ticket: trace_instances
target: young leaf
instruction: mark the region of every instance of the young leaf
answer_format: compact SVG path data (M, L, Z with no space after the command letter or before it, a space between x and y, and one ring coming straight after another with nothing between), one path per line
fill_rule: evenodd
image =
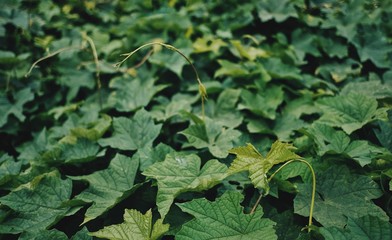
M328 168L317 177L317 191L314 209L314 218L325 227L332 227L330 226L343 227L346 223L347 217L357 218L362 216L369 215L374 216L387 221L388 218L384 211L372 202L371 199L375 199L380 197L382 193L377 184L367 176L359 175L352 175L346 167L338 166ZM309 201L311 198L310 184L298 184L298 190L299 192L294 200L294 205L295 213L305 216L309 216Z
M274 165L285 162L290 160L297 159L301 158L301 157L292 152L293 147L289 144L276 141L272 146L266 157L263 157L256 149L253 145L248 143L247 146L244 146L231 149L229 152L236 155L237 157L232 163L228 171L229 174L233 174L239 172L245 171L249 171L250 175L253 184L256 188L263 189L267 194L269 191L269 185L267 177L267 173Z
M261 208L259 208L252 214L246 214L243 212L243 208L240 204L244 197L238 192L229 191L224 194L214 202L210 202L205 199L196 199L189 202L178 204L182 211L186 212L194 216L194 219L184 224L181 229L176 235L176 239L181 240L186 240L197 239L201 240L214 239L226 239L230 240L241 239L277 239L274 228L275 223L269 219L261 218L263 216L263 212Z
M333 126L341 127L347 134L351 134L355 130L359 129L369 122L373 120L376 114L377 106L377 101L374 99L361 94L355 93L349 93L351 94L324 98L318 101L317 104L323 111L324 113L318 122Z
M392 224L389 222L373 216L369 215L364 216L359 218L348 218L347 226L343 229L334 226L326 228L320 228L320 233L324 236L325 240L331 240L340 239L345 240L360 239L379 240L388 239L392 239Z
M64 206L64 205L70 198L72 190L72 181L69 179L65 180L61 180L59 174L52 172L38 177L29 184L22 187L17 190L13 191L7 195L0 198L0 203L9 207L13 210L0 225L0 233L20 233L26 231L36 232L47 228L55 223L63 217L69 214L72 208Z
M178 152L168 154L163 162L158 162L146 169L142 174L148 177L156 179L158 184L157 205L162 218L167 214L172 203L175 197L184 192L191 191L201 191L206 190L216 185L227 176L227 167L223 164L216 160L209 160L200 170L201 160L197 155L193 154L177 153Z
M131 193L136 187L134 181L139 163L138 159L129 158L118 153L113 159L107 169L102 170L86 176L81 176L69 177L76 180L83 180L89 182L89 187L74 198L89 203L94 203L86 210L84 222L85 223L101 215Z
M228 129L223 127L209 118L205 118L205 122L197 123L188 127L188 128L181 132L181 133L187 137L189 144L185 144L185 146L192 146L198 149L208 148L212 155L219 158L225 158L228 154L228 150L233 147L233 141L237 139L241 134L239 131L228 128Z
M142 147L147 146L151 146L156 137L158 136L162 125L161 124L155 125L149 113L146 110L142 109L135 113L134 119L129 119L122 117L114 118L113 121L114 132L111 137L99 140L99 144L103 146L108 146L119 149L124 150L135 150Z
M138 211L133 209L125 209L124 218L124 222L120 224L108 226L96 232L89 233L91 235L96 237L103 238L121 240L156 240L162 235L169 230L169 224L163 224L162 218L157 220L154 225L151 223L153 222L151 209L147 211L144 215Z

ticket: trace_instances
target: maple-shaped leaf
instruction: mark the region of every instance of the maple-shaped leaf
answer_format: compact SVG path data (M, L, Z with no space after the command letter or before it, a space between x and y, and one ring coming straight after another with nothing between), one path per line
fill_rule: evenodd
M72 208L66 205L72 193L72 182L70 179L62 180L57 172L51 172L37 177L29 183L20 187L19 188L0 198L0 203L12 209L12 210L5 219L0 219L0 233L20 233L26 231L38 231L46 229L55 223L63 217L73 213L81 207Z
M143 175L157 180L158 187L157 200L156 200L158 208L162 218L168 213L170 207L176 196L177 196L181 193L189 191L201 191L206 190L216 185L227 176L227 166L216 160L210 160L206 162L204 166L200 169L201 165L201 160L196 154L188 154L176 152L166 155L164 162L158 162L152 165L143 172Z
M262 218L263 212L261 208L257 208L255 212L251 214L246 214L243 212L243 208L240 204L243 199L243 195L238 192L230 191L225 193L219 198L215 202L211 202L205 199L196 199L189 202L178 204L182 211L186 212L194 216L194 219L184 224L181 229L176 235L176 239L181 240L189 240L196 239L200 240L217 239L237 240L238 239L268 239L270 240L277 239L274 228L275 224L274 222L266 218Z
M163 220L159 219L152 225L153 218L152 214L151 209L147 211L144 215L138 211L133 209L126 209L124 215L124 222L120 224L108 226L96 232L91 232L90 235L101 238L109 239L122 240L156 240L162 235L169 230L169 224L163 224Z
M192 146L198 149L208 148L212 155L219 158L225 158L228 154L228 150L233 147L233 141L239 138L241 134L239 131L230 128L226 128L222 126L218 123L206 117L205 122L201 121L189 126L188 128L181 132L181 134L185 135L188 140L189 144L185 144L184 146Z
M109 105L115 107L118 111L125 112L130 112L135 110L141 107L147 106L155 94L160 91L167 87L166 85L155 85L155 79L151 77L145 80L138 78L133 79L125 78L121 77L112 79L109 86L112 88L117 89L110 94L108 99Z
M271 146L270 150L265 157L260 153L257 150L253 145L248 143L247 145L231 149L229 152L237 156L232 163L229 168L228 173L231 174L244 171L249 171L249 176L253 184L256 188L263 189L265 193L269 193L269 186L267 177L267 173L274 165L285 162L290 160L302 158L294 153L292 145L277 141Z
M377 113L377 103L376 99L368 97L364 95L356 93L349 93L351 94L324 98L320 100L316 103L323 111L324 113L318 121L318 122L326 124L332 126L341 127L347 134L351 134L355 130L359 129L374 119Z
M381 197L382 193L377 183L367 176L350 174L349 170L345 167L341 166L333 166L317 175L317 191L314 208L313 217L321 224L325 227L332 227L330 226L343 227L346 223L347 217L356 218L368 215L372 215L388 222L388 218L385 212L370 200ZM295 213L305 216L309 216L309 211L311 195L311 186L308 182L304 184L298 184L298 193L294 200L294 207Z
M158 136L162 125L161 124L155 125L152 118L146 110L142 109L135 113L135 116L131 119L123 117L113 118L113 124L114 132L111 137L99 140L99 144L103 146L108 146L119 149L124 150L135 150L139 148L147 146L151 146L156 137Z
M344 156L349 157L353 159L358 162L362 166L364 166L371 163L372 159L382 152L380 148L370 145L368 141L362 140L351 140L347 134L342 131L336 130L329 126L324 124L314 123L311 127L307 129L308 134L312 137L317 145L317 151L320 156L327 154L340 154Z
M95 172L86 176L81 176L69 177L73 179L86 181L90 184L88 188L75 197L77 200L81 200L88 203L92 203L92 205L86 210L84 222L85 223L101 215L123 199L131 194L136 189L138 185L134 185L134 181L139 163L138 159L130 158L120 154L117 154L110 163L107 169Z
M320 228L320 233L324 236L325 240L349 240L362 239L375 240L392 239L392 224L388 221L382 220L379 218L370 215L366 215L359 218L348 218L347 226L343 229L334 226L326 228Z

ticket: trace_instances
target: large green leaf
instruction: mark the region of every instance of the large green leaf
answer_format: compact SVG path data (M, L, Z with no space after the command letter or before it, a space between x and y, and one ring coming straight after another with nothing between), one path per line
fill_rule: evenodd
M392 239L392 224L389 222L373 216L369 215L364 216L359 218L348 218L347 226L343 229L336 227L330 227L326 228L324 227L320 229L320 233L325 237L325 240L355 240L359 239L368 240L375 240Z
M231 174L244 171L249 171L250 176L249 176L253 184L256 188L263 189L265 193L269 193L269 185L267 177L268 172L274 165L295 159L299 159L301 157L292 152L293 147L289 144L276 141L271 147L271 148L267 155L264 157L259 153L253 145L248 143L247 146L238 147L230 150L230 154L234 154L237 156L230 166L228 173Z
M120 240L156 240L169 229L169 224L163 224L163 220L159 219L152 225L153 218L152 214L151 209L147 211L144 215L138 211L133 209L125 209L124 218L124 222L120 224L108 226L96 232L89 233L90 235L101 238Z
M162 218L164 218L168 212L173 201L180 193L191 191L201 191L206 190L216 185L227 176L227 167L223 164L216 160L209 160L200 170L201 164L201 159L196 155L176 152L168 154L163 162L158 162L152 165L143 172L143 175L157 180L158 188L157 200L156 200L158 208Z
M28 102L29 102L34 99L34 95L30 88L26 88L16 92L13 96L13 100L9 100L3 90L0 93L0 112L2 113L0 117L0 127L2 127L7 123L8 119L8 118L11 114L16 117L19 121L23 122L26 118L24 114L23 113L23 106Z
M346 223L347 217L356 218L368 215L374 216L386 221L389 221L385 212L370 200L378 198L383 194L376 183L367 176L350 174L349 170L345 167L341 166L333 166L326 170L317 174L317 192L315 201L313 217L321 224L325 227L335 226L342 228ZM299 192L294 200L294 206L295 212L303 216L309 216L309 210L311 195L311 188L310 184L298 184L298 190Z
M333 97L327 97L317 101L317 105L322 109L324 113L318 121L318 122L326 124L332 126L341 127L347 134L351 134L354 131L361 128L366 124L374 119L377 113L377 101L374 99L361 94L355 93L351 93L347 95L341 95Z
M155 79L153 78L142 79L138 78L133 79L121 77L112 79L109 86L115 90L110 95L108 101L110 106L112 106L119 111L124 112L130 112L135 110L141 107L146 107L155 94L160 91L166 87L166 85L155 85Z
M392 138L389 136L392 136L392 110L389 110L388 113L388 121L379 121L378 124L379 125L379 129L374 130L376 135L382 146L383 146L391 152L392 152Z
M114 118L113 121L114 134L110 137L99 140L99 144L103 146L108 146L119 149L124 150L135 150L142 147L147 146L151 146L156 137L158 136L162 125L161 124L155 125L149 113L146 110L142 109L136 113L132 119L130 119L123 117Z
M189 126L188 128L181 132L181 134L185 135L189 143L183 146L192 146L198 149L208 148L212 155L219 158L225 158L228 154L228 150L233 147L233 141L239 138L241 134L239 131L224 127L218 123L208 118L206 118L204 122L194 124Z
M256 93L252 93L251 91L243 89L241 94L242 102L238 105L239 109L245 109L249 110L257 115L273 120L276 118L276 114L278 106L283 102L284 97L284 93L281 87L276 86L272 86L262 91L261 90Z
M0 198L0 203L12 209L8 216L4 219L0 225L0 233L19 233L27 231L35 232L49 228L51 226L63 217L72 213L76 209L69 208L66 204L70 197L72 192L72 182L70 179L62 180L57 172L52 172L48 174L39 176L28 184L23 186Z
M10 156L6 154L4 154L4 155L0 157L0 185L2 185L10 180L19 174L22 166L22 164L19 160L19 162L15 162L13 158Z
M374 146L370 145L367 141L361 140L351 140L347 134L342 131L335 130L331 127L326 125L314 123L307 131L317 144L317 149L318 155L322 156L326 154L341 154L349 157L355 160L362 166L364 166L371 163L372 159L381 153L380 149Z
M74 198L89 203L93 203L87 210L85 214L84 223L92 220L101 215L114 206L123 199L131 194L137 186L134 185L134 181L139 163L137 159L127 157L118 153L110 163L107 169L95 172L86 176L80 176L70 177L73 179L86 181L89 183L89 187Z
M273 19L277 22L282 22L286 20L287 18L291 17L298 18L295 6L295 4L293 4L291 0L283 0L279 1L269 0L263 0L258 2L258 6L257 7L258 11L258 15L261 20L265 22L266 21Z
M224 194L214 202L210 202L205 199L196 199L186 203L178 204L182 211L186 212L194 216L194 219L184 224L181 229L176 235L176 239L180 240L201 239L199 240L216 239L225 239L229 240L246 239L277 239L274 228L275 223L268 219L262 218L263 212L261 208L258 208L253 214L245 214L243 208L240 204L244 197L238 192L229 191Z

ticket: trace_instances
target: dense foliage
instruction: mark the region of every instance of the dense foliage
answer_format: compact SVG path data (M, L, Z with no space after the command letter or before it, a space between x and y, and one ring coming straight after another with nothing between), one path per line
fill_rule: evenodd
M1 0L0 5L0 204L0 239L229 239L392 239L392 109L392 1L374 0L278 0L220 1L68 0ZM149 45L134 54L116 68L115 64L124 59L122 55L150 42L166 43L171 45ZM312 184L317 179L316 195L312 196ZM207 100L202 102L199 93L204 94L208 94ZM203 85L197 82L193 64Z

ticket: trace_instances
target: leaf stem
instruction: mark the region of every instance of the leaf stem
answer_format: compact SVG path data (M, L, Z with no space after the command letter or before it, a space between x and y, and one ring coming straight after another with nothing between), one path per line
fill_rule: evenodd
M314 207L315 200L316 186L316 178L314 170L310 164L306 161L303 159L294 159L285 163L281 166L268 178L268 182L270 182L275 175L285 167L290 164L294 162L301 162L307 165L307 166L311 172L312 176L312 192L310 208L309 219L307 228L309 233L311 230L312 222ZM264 194L261 194L255 204L250 213L254 213L263 195Z
M119 62L114 65L114 67L118 68L127 60L133 55L141 49L150 46L155 45L159 45L176 52L182 56L191 66L195 74L199 87L199 94L201 95L202 105L202 114L203 122L205 117L204 102L207 98L207 94L205 86L202 83L195 67L192 63L190 59L178 49L171 45L165 43L159 42L151 42L143 45L131 52L123 54L121 54L121 56L125 56L125 58ZM149 55L150 54L146 55L149 56Z
M102 108L102 102L103 102L102 98L101 89L100 70L98 55L96 49L94 42L85 32L82 32L81 34L83 39L85 39L89 44L91 48L93 55L94 60L96 67L96 76L97 84L99 99L99 104L101 110Z

